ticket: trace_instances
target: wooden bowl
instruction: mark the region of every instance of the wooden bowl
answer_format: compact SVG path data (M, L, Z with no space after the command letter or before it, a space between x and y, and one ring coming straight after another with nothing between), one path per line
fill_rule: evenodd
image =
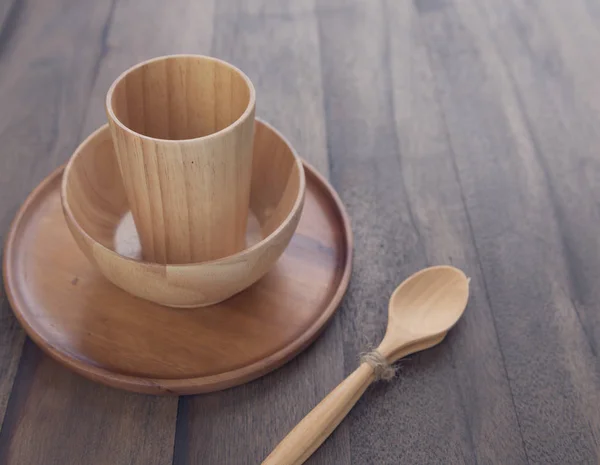
M255 128L250 205L251 213L247 230L247 248L240 252L217 260L186 264L162 264L142 261L140 244L127 200L108 125L102 127L88 137L77 149L65 169L61 189L61 201L67 224L81 250L109 281L133 295L164 305L175 307L191 307L206 306L222 301L247 288L267 273L284 251L296 229L302 212L305 190L305 176L301 160L286 139L269 125L257 119Z

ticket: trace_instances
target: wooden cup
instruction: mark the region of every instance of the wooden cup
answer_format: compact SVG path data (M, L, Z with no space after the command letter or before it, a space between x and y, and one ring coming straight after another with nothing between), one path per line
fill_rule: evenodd
M249 78L235 67L215 58L191 55L176 55L156 58L137 65L120 75L109 89L106 99L106 111L127 197L139 235L144 260L166 264L193 263L221 258L244 250L249 202L254 131L255 91Z

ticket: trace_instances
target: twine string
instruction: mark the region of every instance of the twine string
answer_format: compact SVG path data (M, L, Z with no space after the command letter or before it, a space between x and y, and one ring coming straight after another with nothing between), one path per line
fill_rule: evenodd
M382 380L389 381L395 377L396 370L378 350L373 350L369 352L361 354L360 359L361 363L367 363L373 370L375 377L375 381Z

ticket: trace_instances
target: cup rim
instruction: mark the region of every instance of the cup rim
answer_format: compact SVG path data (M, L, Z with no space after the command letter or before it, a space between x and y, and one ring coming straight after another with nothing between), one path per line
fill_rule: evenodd
M135 136L145 140L167 144L172 143L176 144L189 143L201 140L208 140L215 137L221 136L231 131L244 122L255 109L256 101L256 95L254 85L247 75L237 67L232 64L218 58L204 55L192 54L173 54L159 56L140 62L121 73L112 83L107 92L105 100L105 109L108 115L109 120L117 125L121 129ZM165 139L152 137L135 131L124 124L115 114L112 104L112 100L114 92L118 84L128 75L137 69L155 62L164 61L171 59L187 59L193 58L212 61L229 68L239 74L246 83L250 91L249 100L246 108L242 114L233 122L224 128L207 135L194 138L182 139Z
M223 264L243 259L247 256L266 246L284 230L287 225L303 206L306 187L306 178L303 163L293 146L281 133L270 124L260 118L256 118L254 123L265 126L284 142L289 148L299 173L299 181L298 194L289 213L276 229L256 243L238 252L217 259L187 263L165 263L153 262L142 259L138 260L122 255L98 241L83 228L76 219L67 200L67 181L69 177L69 173L75 161L81 154L92 139L104 132L110 133L110 126L106 123L94 131L78 146L66 165L61 179L60 196L64 214L68 216L70 221L85 238L101 249L117 259L126 260L136 265L158 269L188 269L200 266L209 266Z

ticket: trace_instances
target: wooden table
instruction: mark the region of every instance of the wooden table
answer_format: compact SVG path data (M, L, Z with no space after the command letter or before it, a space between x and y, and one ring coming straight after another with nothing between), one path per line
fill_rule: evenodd
M210 54L235 63L253 79L258 97L257 114L276 125L306 158L330 179L350 211L355 235L355 263L349 292L331 324L314 345L284 367L257 381L221 393L181 398L134 395L94 384L57 365L23 336L2 290L0 337L0 464L258 464L302 416L357 365L359 353L383 335L388 295L409 274L429 264L454 264L471 276L471 300L465 316L442 345L404 361L399 379L372 387L339 428L309 462L315 464L483 463L598 464L600 453L600 84L600 3L596 0L514 2L503 0L249 0L4 0L0 7L0 234L4 239L15 212L32 188L55 167L65 162L80 141L104 121L103 99L110 82L128 66L153 56L184 52Z

